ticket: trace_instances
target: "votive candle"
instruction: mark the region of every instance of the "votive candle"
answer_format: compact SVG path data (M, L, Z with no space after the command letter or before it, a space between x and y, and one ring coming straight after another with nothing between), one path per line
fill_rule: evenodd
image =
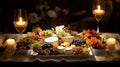
M116 43L116 39L114 38L108 38L107 41L107 45L110 46L114 46Z

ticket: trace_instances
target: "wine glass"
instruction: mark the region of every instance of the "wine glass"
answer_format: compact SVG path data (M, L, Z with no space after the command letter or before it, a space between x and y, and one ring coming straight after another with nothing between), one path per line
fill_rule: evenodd
M97 21L97 32L99 32L99 22L100 22L102 18L105 13L105 4L104 0L93 0L92 11L92 12L94 16Z
M15 10L14 11L14 23L13 21L14 25L14 26L18 33L19 32L21 34L21 38L24 31L25 31L28 24L27 14L26 10L22 9L17 9Z

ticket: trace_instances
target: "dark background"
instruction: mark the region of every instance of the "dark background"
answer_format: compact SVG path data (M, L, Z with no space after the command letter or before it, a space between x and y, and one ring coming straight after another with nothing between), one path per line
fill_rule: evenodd
M46 1L50 7L59 6L60 8L67 9L69 10L69 14L66 16L60 16L56 18L56 21L52 22L50 26L55 26L63 24L67 26L69 24L71 25L71 29L74 30L79 31L79 32L83 30L84 29L96 29L96 21L93 16L91 11L92 7L91 9L92 0L2 0L0 3L0 32L5 33L17 33L13 25L13 12L15 9L22 8L27 10L28 14L31 12L35 11L35 9L36 5L40 4L42 2ZM113 9L109 6L107 4L106 9L106 13L104 17L103 16L103 20L100 23L100 31L103 32L107 32L120 33L119 27L120 23L120 3L116 2L115 0L111 0L112 1L112 5ZM31 28L32 24L29 24L29 25L25 32L30 31L31 31ZM41 28L46 27L44 28L48 28L43 25L41 25ZM83 10L84 10L86 11L82 13ZM110 0L105 0L105 1L109 1ZM47 25L46 23L45 25Z

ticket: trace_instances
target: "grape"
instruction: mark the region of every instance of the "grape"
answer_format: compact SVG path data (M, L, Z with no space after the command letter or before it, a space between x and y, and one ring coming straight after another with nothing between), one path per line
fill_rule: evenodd
M26 49L30 49L30 47L28 46L26 46Z
M53 48L49 48L50 52L53 53L54 53Z
M38 53L40 49L38 48L32 50L36 52Z
M85 44L81 46L84 48L88 48L88 44Z
M53 51L53 48L48 48L52 51Z
M35 39L33 40L37 40L41 38L40 37L39 35L35 35L33 38Z
M49 43L45 43L42 47L42 49L45 53L47 49L48 52L44 54L47 54L49 53L49 55L53 55L54 53L53 45Z
M52 36L53 32L52 30L43 30L45 36Z
M16 45L17 49L23 49L21 50L26 49L30 49L29 45L30 44L24 41L21 41L17 42L17 47Z
M87 42L85 40L81 39L79 40L73 40L70 44L70 45L74 45L79 46L83 45Z
M83 53L83 48L80 46L78 46L74 48L72 52L72 54L77 55Z
M33 49L37 48L41 48L43 44L42 44L36 40L33 40L32 45L33 43Z
M47 44L49 48L52 47L54 46L50 44Z
M42 47L43 50L49 48L53 48L53 45L49 43L45 43Z
M81 41L84 45L86 42L86 40L81 40Z
M43 50L41 50L43 49L39 50L38 54L40 55L44 55L45 54Z
M47 44L46 44L45 43L42 47L43 50L49 47L48 46Z
M32 51L39 53L37 54L41 55L44 55L44 51L40 48L37 48Z
M93 48L97 49L101 49L102 48L100 44L97 43L99 42L94 42L91 44Z

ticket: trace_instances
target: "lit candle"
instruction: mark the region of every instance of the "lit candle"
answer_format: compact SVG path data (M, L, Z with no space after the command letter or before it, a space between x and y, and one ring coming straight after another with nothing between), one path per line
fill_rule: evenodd
M18 21L14 21L14 25L17 31L20 32L24 32L28 24L28 22L23 20L22 16L21 18L20 16Z
M6 43L7 41L7 47L10 48L15 48L16 47L16 43L14 39L7 39Z
M13 55L15 53L16 47L16 43L14 39L8 39L6 40L7 48L6 50L9 54L8 53L9 57Z
M25 25L25 23L22 19L22 17L20 17L18 22L15 24L20 26Z
M106 44L107 42L107 47L110 52L113 53L115 52L116 48L116 39L114 38L108 38Z
M104 15L105 11L101 9L100 4L99 6L98 4L97 9L93 10L93 14L96 15Z
M108 46L115 46L116 42L116 39L114 38L108 38L106 43L107 43Z
M23 21L22 17L19 17L19 20L14 22L16 28L17 27L23 27L23 28L27 26L27 21Z

